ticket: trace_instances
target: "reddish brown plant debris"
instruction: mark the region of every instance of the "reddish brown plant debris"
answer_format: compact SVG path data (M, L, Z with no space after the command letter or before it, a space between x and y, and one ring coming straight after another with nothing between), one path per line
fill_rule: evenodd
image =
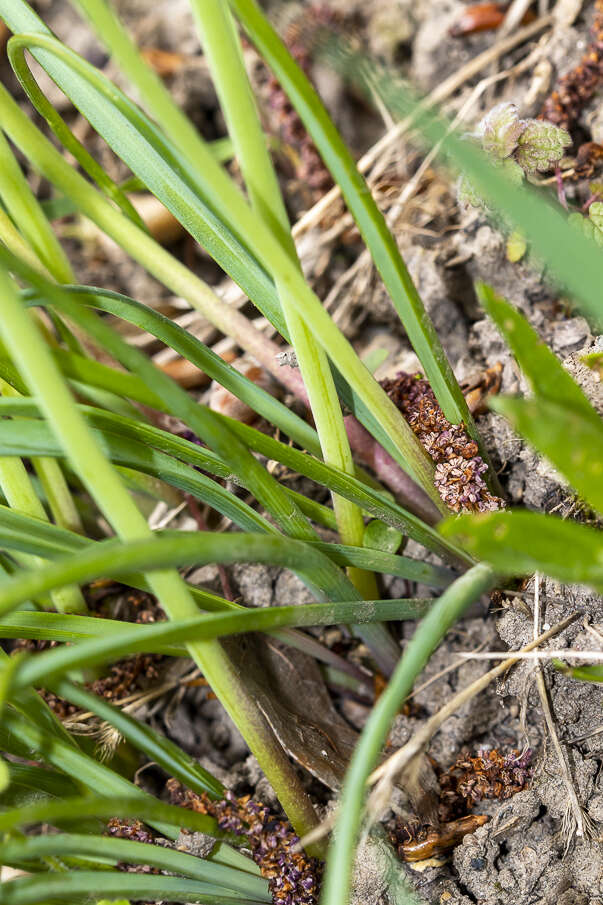
M501 384L502 374L503 368L502 363L499 362L474 377L460 383L468 408L473 416L482 414L488 411L488 401L491 396L499 392Z
M139 819L129 819L111 818L107 824L106 831L108 835L133 841L151 844L155 842L155 836Z
M578 118L582 110L597 90L603 77L603 0L595 0L596 13L591 32L592 37L583 56L577 66L572 69L558 80L556 88L544 102L540 117L569 131Z
M155 47L150 47L141 50L141 56L154 70L161 78L171 76L178 72L182 67L187 58L185 54L176 52L163 50Z
M498 29L503 24L510 3L489 2L470 5L465 8L459 17L449 30L449 36L457 38L476 33ZM528 10L524 15L521 21L522 26L536 19L533 10Z
M488 821L488 817L484 815L469 815L442 825L437 830L425 827L413 833L407 825L397 825L390 833L390 839L401 860L409 862L421 861L445 853L460 843L465 835L473 832Z
M444 853L458 844L462 838L487 822L488 816L469 814L470 809L478 802L487 799L506 800L526 788L531 778L531 749L521 752L515 750L505 756L495 749L479 751L476 757L463 753L452 766L444 771L437 769L440 788L439 815L440 825L435 827L414 822L403 822L399 820L389 826L390 839L401 859L407 861L420 861Z
M579 148L574 163L574 180L591 179L595 174L599 172L603 166L603 146L595 142L584 142Z
M531 778L532 772L530 765L532 753L530 748L522 753L516 750L505 756L496 749L479 751L476 757L463 753L453 765L439 776L441 809L443 814L450 816L463 814L476 803L485 799L505 800L526 788Z
M315 200L333 185L332 178L303 123L277 79L271 73L268 83L268 102L275 115L276 127L283 144L291 151L294 161L296 179L310 188ZM312 57L312 51L317 35L322 28L332 28L341 24L341 16L324 4L316 4L305 8L302 15L296 18L287 26L282 37L290 52L306 76L310 76Z
M238 799L228 791L224 799L213 801L206 795L200 795L184 788L176 779L170 779L167 784L171 802L214 817L222 830L246 836L254 859L260 868L262 875L268 880L273 902L279 905L314 905L318 903L321 869L320 861L294 850L300 840L286 819L277 817L266 807L247 796Z
M131 694L139 688L146 687L154 680L158 679L160 675L159 665L164 659L163 655L157 654L138 654L119 661L111 666L107 675L94 681L89 687L92 692L110 701L118 700Z
M395 378L382 381L383 388L401 412L436 465L434 484L444 502L454 511L479 512L503 508L504 504L502 500L490 493L482 476L488 467L478 453L477 443L470 439L463 425L453 425L445 417L428 382L419 374L400 372Z
M126 820L118 818L111 818L108 823L106 829L106 834L116 837L142 843L152 844L156 844L156 839L152 832L138 819ZM129 864L125 862L118 862L116 866L118 870L130 873L155 874L162 872L157 868L142 864Z

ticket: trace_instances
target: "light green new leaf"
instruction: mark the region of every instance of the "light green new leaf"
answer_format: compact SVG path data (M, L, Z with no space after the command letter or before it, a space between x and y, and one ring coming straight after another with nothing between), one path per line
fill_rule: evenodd
M478 558L490 563L498 572L509 575L523 575L539 571L563 582L587 584L603 592L603 533L592 528L544 514L519 510L508 512L498 512L476 515L464 515L447 520L439 526L442 534L457 541Z
M475 285L479 300L502 334L511 349L537 397L578 411L597 426L601 427L601 419L581 389L562 366L557 358L523 316L507 301L500 296L487 284L480 282Z
M547 457L565 477L582 498L599 512L603 514L603 421L595 422L585 416L581 408L558 405L547 400L532 400L508 398L494 398L490 404L491 408L505 416L519 434L526 438L533 447Z

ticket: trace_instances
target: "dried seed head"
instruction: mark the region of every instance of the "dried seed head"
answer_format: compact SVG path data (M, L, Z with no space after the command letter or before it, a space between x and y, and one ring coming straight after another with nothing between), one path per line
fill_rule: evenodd
M598 89L603 77L603 0L595 0L595 16L591 31L592 38L578 64L559 80L555 89L544 103L540 117L567 129L571 128L578 119L582 110Z
M533 120L528 122L525 129L519 137L516 155L517 161L526 173L546 172L559 162L563 156L565 149L572 143L569 135L564 129L542 120Z
M428 382L419 375L400 372L395 379L382 381L383 388L402 413L432 459L436 464L434 484L444 502L454 511L486 511L503 507L503 501L489 492L482 476L487 470L487 466L479 455L477 445L468 435L463 425L453 425L445 417Z
M182 787L176 779L169 779L167 785L172 803L215 817L221 829L246 836L254 859L260 868L263 876L268 880L274 903L278 905L317 905L322 867L321 863L296 850L299 839L286 819L276 816L265 806L247 796L237 799L231 792L227 792L223 800L213 801L206 795L200 795Z

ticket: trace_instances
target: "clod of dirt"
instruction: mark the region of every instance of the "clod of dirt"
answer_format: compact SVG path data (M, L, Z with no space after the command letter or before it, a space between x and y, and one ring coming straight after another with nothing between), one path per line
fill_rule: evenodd
M498 905L512 901L516 905L545 905L560 901L561 895L588 896L589 903L596 901L592 894L600 890L601 855L599 846L583 840L577 841L570 856L564 856L564 841L556 830L556 826L541 804L536 791L526 791L519 794L503 805L490 823L465 838L454 854L453 861L461 885L470 896L481 905Z
M471 58L481 51L490 42L481 35L461 41L450 36L449 31L465 9L465 4L457 0L424 0L415 4L416 14L421 23L413 43L413 78L421 91L428 91L451 74L457 71Z
M381 827L374 827L360 842L357 852L349 905L391 905L403 901L409 901L410 890L399 862L387 840Z

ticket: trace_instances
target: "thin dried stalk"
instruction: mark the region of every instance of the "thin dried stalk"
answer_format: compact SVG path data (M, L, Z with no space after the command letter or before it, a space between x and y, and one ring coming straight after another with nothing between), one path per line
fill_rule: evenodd
M406 773L420 753L424 751L431 739L448 717L452 716L461 706L488 686L492 680L501 675L520 659L515 653L451 698L449 702L430 718L412 738L373 772L367 781L372 785L377 784L381 788L374 791L381 797L384 785L391 789L393 782L402 772ZM571 624L581 614L576 612L559 623L525 646L522 651L528 651L545 642Z

